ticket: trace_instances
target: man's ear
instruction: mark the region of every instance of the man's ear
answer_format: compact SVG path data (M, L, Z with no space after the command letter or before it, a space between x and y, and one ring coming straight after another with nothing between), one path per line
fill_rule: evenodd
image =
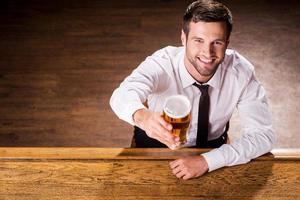
M186 44L186 35L182 29L181 34L181 41L183 46L187 45Z

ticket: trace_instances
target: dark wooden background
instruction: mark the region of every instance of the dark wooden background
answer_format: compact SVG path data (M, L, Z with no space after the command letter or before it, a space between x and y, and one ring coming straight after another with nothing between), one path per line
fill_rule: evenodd
M108 1L75 0L70 1L5 0L0 2L0 146L87 146L110 147L127 147L130 143L132 128L113 114L109 106L109 99L112 92L129 73L148 55L160 48L169 45L180 46L181 17L186 7L191 1L173 0L153 0L141 1L137 0L121 1L114 0ZM300 85L299 87L300 63L299 35L300 29L300 4L297 0L277 1L224 1L232 10L235 23L230 46L244 55L256 66L257 76L267 89L271 109L273 114L274 128L279 137L277 147L299 147L300 141L298 134L300 128L299 119ZM237 114L235 113L230 131L231 137L239 137L240 133Z

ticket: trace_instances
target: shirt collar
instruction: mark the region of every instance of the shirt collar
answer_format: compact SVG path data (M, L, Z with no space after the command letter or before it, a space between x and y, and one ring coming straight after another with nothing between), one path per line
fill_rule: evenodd
M222 69L222 63L220 63L215 73L211 79L207 82L207 84L216 89L220 89Z
M185 66L184 61L184 56L183 54L181 61L180 60L179 73L180 75L183 88L185 88L191 86L195 81L195 79L190 75Z
M186 68L184 62L184 56L183 54L181 61L180 60L179 73L180 75L183 88L189 87L190 86L194 83L197 82L189 73ZM215 73L211 79L205 84L207 84L212 87L218 89L220 88L222 64L222 62L218 67L217 71Z

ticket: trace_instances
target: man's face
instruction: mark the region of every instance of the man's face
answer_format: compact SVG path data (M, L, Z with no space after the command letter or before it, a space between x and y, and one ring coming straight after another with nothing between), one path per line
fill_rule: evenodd
M195 23L190 21L189 28L188 38L183 31L181 36L182 44L186 47L185 64L190 74L197 80L201 82L203 81L205 82L209 80L213 75L217 69L219 64L223 61L228 43L226 32L226 22L203 22L202 21Z

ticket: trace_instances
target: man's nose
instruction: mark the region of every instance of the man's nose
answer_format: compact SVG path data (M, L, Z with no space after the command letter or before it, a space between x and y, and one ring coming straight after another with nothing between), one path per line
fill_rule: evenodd
M211 57L213 53L213 49L211 44L206 44L208 43L204 44L202 49L202 53L206 58L210 58Z

